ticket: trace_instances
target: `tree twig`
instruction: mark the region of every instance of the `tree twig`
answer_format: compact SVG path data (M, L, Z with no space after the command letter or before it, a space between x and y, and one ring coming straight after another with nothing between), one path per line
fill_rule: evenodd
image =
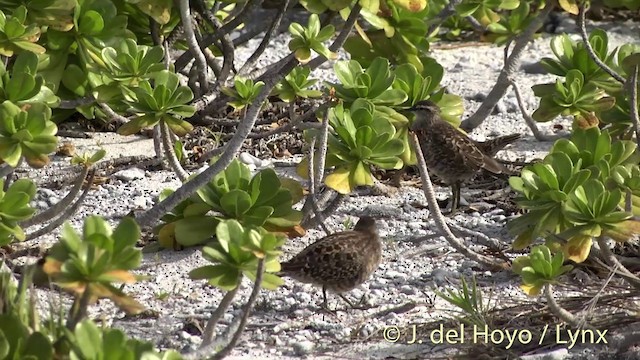
M528 112L526 108L517 84L514 79L511 83L511 85L515 94L517 102L523 118L525 122L532 132L535 138L539 141L554 141L561 137L556 135L555 136L551 136L543 134L539 129L535 120L531 116Z
M207 72L208 66L204 55L196 39L191 16L189 0L179 0L179 7L181 19L186 40L189 50L194 57L198 68L198 73L200 81L200 87L202 92L207 92L209 88Z
M585 18L587 7L588 2L584 1L579 3L579 12L577 21L577 25L584 45L590 57L597 65L611 76L616 80L624 84L626 80L614 70L607 65L598 57L590 43L586 29L586 22Z
M20 226L25 228L36 224L43 223L51 219L57 215L64 212L66 207L69 206L80 191L89 171L89 167L83 166L81 172L73 186L69 191L66 196L57 203L47 209L20 223Z
M52 231L58 227L73 214L74 214L83 202L92 186L95 174L95 169L91 169L89 173L84 190L78 198L73 205L69 206L64 213L63 213L56 219L45 226L37 230L32 233L26 235L26 240L29 240L37 238Z
M282 0L279 9L278 7L277 13L272 22L269 29L266 32L261 42L254 52L240 69L238 73L239 75L243 75L247 73L254 65L260 57L264 52L268 45L272 37L278 29L280 25L281 21L288 9L291 0Z
M208 345L213 341L215 334L215 327L224 314L226 312L237 293L240 287L240 283L235 288L225 294L215 311L212 313L210 318L207 323L202 336L202 342L200 348L202 348Z
M181 181L184 182L188 178L189 174L182 167L176 155L173 147L171 141L169 133L168 125L163 121L159 122L164 152L169 163L171 167Z
M539 12L537 16L533 19L521 34L516 37L513 49L502 69L494 86L476 112L462 122L460 127L465 131L470 132L482 123L491 113L498 102L506 93L513 80L512 78L519 64L523 52L526 46L532 39L537 30L541 28L544 22L547 17L556 6L551 2L547 2L544 9Z

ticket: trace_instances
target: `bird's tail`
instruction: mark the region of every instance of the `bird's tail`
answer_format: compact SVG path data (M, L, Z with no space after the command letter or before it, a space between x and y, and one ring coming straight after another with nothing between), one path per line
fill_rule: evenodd
M508 135L499 137L483 142L476 142L477 147L485 154L490 157L495 157L496 153L503 149L508 145L516 141L522 137L520 133L516 133Z

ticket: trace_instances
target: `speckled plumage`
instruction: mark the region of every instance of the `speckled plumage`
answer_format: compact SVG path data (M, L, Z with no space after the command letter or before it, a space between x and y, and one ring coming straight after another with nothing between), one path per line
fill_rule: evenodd
M476 142L458 130L452 125L440 118L438 106L430 100L418 102L411 110L417 115L410 129L417 135L425 161L429 170L436 174L444 182L452 187L452 201L451 212L455 211L460 201L460 187L461 183L471 178L482 168L496 174L500 174L509 171L492 157L507 145L521 137L518 133L501 137L484 142Z
M326 290L330 290L338 294L349 291L366 281L377 268L381 260L382 246L378 234L375 220L369 217L361 217L353 230L331 234L319 240L308 246L290 260L282 264L281 275L288 276L301 282L314 284L322 287L326 308Z

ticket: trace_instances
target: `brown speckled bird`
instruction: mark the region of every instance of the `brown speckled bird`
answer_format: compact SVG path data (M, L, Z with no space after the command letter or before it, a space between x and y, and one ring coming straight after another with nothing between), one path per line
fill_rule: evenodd
M460 187L463 182L470 179L482 168L496 174L509 173L508 169L492 158L495 154L509 144L520 138L520 134L514 134L496 138L485 142L476 142L447 122L440 118L440 108L433 102L429 100L417 102L410 110L415 113L415 120L411 126L411 130L417 135L428 169L434 173L445 183L451 186L452 193L451 208L451 214L458 208L460 201Z
M381 260L382 247L374 218L365 216L360 218L353 230L331 234L319 240L308 246L290 260L282 264L280 275L290 277L304 283L310 283L322 287L323 295L323 307L327 309L326 289L334 292L344 299L350 306L355 307L342 293L349 291L366 281L377 268Z

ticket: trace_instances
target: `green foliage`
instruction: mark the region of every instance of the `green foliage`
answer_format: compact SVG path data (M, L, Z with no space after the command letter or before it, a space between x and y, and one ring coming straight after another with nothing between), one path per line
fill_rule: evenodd
M44 53L46 49L36 43L40 36L40 28L35 24L26 24L27 14L27 10L24 6L20 6L14 10L11 16L6 16L4 12L0 11L0 55L7 56L12 56L16 53L26 51L38 54Z
M72 334L69 334L71 344L70 359L74 360L125 359L173 360L183 359L179 353L172 350L162 353L156 351L151 343L141 341L134 339L128 339L122 331L117 329L99 328L92 320L85 320L77 325Z
M268 230L283 231L296 227L301 219L301 212L293 209L292 206L302 199L302 186L293 180L279 178L273 169L265 169L252 176L247 166L235 159L226 169L215 176L208 184L201 188L190 198L179 204L173 211L161 219L165 222L158 230L161 246L174 247L176 243L182 246L191 246L206 243L214 234L218 222L224 219L236 219L244 226L263 227ZM172 192L166 189L161 196L161 200ZM209 211L214 211L215 215L209 215Z
M541 122L550 121L559 115L570 116L585 115L594 112L601 112L609 109L613 107L615 103L614 97L607 96L604 90L598 88L593 82L585 83L583 74L579 70L571 69L566 75L566 80L564 83L557 79L555 84L539 84L532 87L534 94L540 98L540 105L532 115L535 120Z
M343 61L337 62L334 66L335 73L341 84L327 83L327 86L334 88L336 96L348 103L353 103L356 99L361 98L367 99L377 105L397 105L403 103L407 98L407 94L403 91L391 87L394 81L394 75L392 74L388 60L378 56L365 71L356 60Z
M538 295L542 289L547 284L552 284L556 281L558 277L571 270L574 267L570 265L564 265L564 257L562 252L558 252L552 256L550 249L543 245L533 247L531 251L530 255L516 258L513 263L514 272L522 276L522 283L521 287L528 295L533 296Z
M130 314L137 314L144 310L141 304L126 295L111 283L133 283L141 278L129 272L139 266L141 261L141 251L134 247L140 236L140 230L134 219L125 217L113 231L106 221L96 215L85 218L82 236L80 235L67 223L63 227L60 240L51 249L44 265L44 271L60 286L71 291L78 297L84 295L88 290L91 304L100 298L109 298L120 308Z
M9 0L0 0L0 10L7 14L14 12L21 6L25 7L27 11L26 23L33 24L45 25L52 29L60 31L68 31L74 26L72 13L77 4L77 0L57 0L53 1L49 0L39 1Z
M0 101L8 100L18 105L30 104L42 102L50 106L58 106L59 100L49 88L45 86L43 78L37 74L37 70L39 62L37 57L34 53L28 52L24 52L17 56L9 72L6 70L3 63L0 63Z
M307 67L296 67L292 72L285 76L285 77L275 88L273 92L276 95L285 102L289 102L293 101L297 98L314 98L319 97L322 95L321 91L309 89L312 86L317 82L317 79L309 79L310 69Z
M235 110L240 110L252 104L260 93L265 84L261 81L255 82L251 79L247 79L239 77L234 78L234 88L223 87L221 92L235 100L229 102L229 105L233 106Z
M607 89L617 86L616 82L599 66L591 59L586 48L582 42L571 40L567 34L562 34L552 38L550 42L550 47L557 59L547 58L543 58L541 61L542 66L552 74L564 77L568 77L570 70L576 70L582 73L585 83L592 83L601 88ZM613 60L615 59L616 49L610 53L608 51L608 37L605 31L598 29L594 29L589 36L589 42L598 58L606 64L610 66L614 65Z
M259 259L264 259L265 271L263 275L261 286L272 291L283 284L283 280L273 273L280 271L281 267L278 258L281 253L279 249L287 239L281 234L276 235L258 227L244 227L238 221L231 219L220 222L216 228L216 241L209 244L202 249L202 257L215 264L197 268L191 271L189 275L192 279L206 279L212 285L228 291L238 287L244 275L255 281L257 268Z
M26 106L26 111L9 101L4 101L0 106L0 159L15 168L23 156L31 167L39 168L49 163L48 154L54 151L57 145L57 126L50 120L51 110L44 104L39 102Z
M487 317L489 309L487 308L488 304L483 299L482 291L477 286L475 275L470 288L464 277L461 277L460 281L462 288L461 290L453 290L449 288L446 289L446 293L434 289L435 294L446 301L460 309L459 312L467 316L456 316L456 319L462 323L483 327L489 323Z
M530 6L528 2L524 1L523 0L517 8L510 12L508 16L501 16L499 21L488 24L486 29L492 33L486 37L498 45L503 45L521 33L529 24L534 19L530 15Z
M542 236L551 241L558 239L565 239L566 243L562 245L566 257L577 262L583 262L588 255L593 237L608 236L620 241L627 241L638 227L639 223L631 218L633 214L624 212L624 193L631 191L633 201L637 203L640 199L636 187L639 181L633 179L633 174L639 174L635 142L620 140L613 141L607 130L601 131L596 127L588 129L575 129L571 139L559 139L542 162L525 167L519 177L512 177L509 182L513 189L522 195L517 200L518 205L528 212L508 224L510 231L518 236L513 246L520 249L530 245L537 236ZM633 213L640 213L640 209L633 207Z
M195 106L187 105L193 98L193 93L189 87L180 85L178 77L175 73L163 70L150 75L150 79L154 82L153 87L148 80L141 80L136 88L132 88L133 96L126 102L131 106L133 111L140 114L135 118L120 127L117 132L122 135L134 134L144 128L153 126L159 122L165 122L177 136L185 136L194 126L181 118L192 116L195 112Z
M36 187L30 180L24 179L17 180L4 192L5 179L0 179L0 246L6 246L14 240L22 241L26 239L24 232L18 223L30 218L36 210L28 205L34 198L36 191Z
M47 336L40 332L33 332L14 314L0 314L0 358L5 359L27 359L48 360L53 358L53 347Z
M360 31L349 37L345 43L344 48L351 56L351 60L356 60L363 66L368 66L378 57L386 58L392 65L408 63L412 64L421 72L427 69L425 62L430 43L426 40L428 27L425 17L428 11L424 6L426 2L413 1L414 4L420 4L419 11L415 12L390 2L370 1L361 11L361 17L371 25L370 29Z
M502 10L512 10L518 8L521 2L517 0L467 0L469 1L464 1L456 6L456 10L459 15L463 17L468 16L472 16L478 20L482 25L487 26L500 20L500 15L495 11Z
M100 149L91 155L87 153L83 153L82 155L74 155L71 161L71 165L82 165L86 167L90 167L102 159L106 154L106 150Z
M141 45L137 45L133 39L126 39L115 47L107 47L101 50L101 55L106 67L108 77L115 81L122 83L126 85L136 86L140 80L148 79L149 75L164 69L162 62L164 55L163 47L157 46L152 47Z
M294 54L296 58L301 64L305 64L311 60L311 52L312 50L328 59L337 59L337 54L329 50L323 43L331 37L335 31L335 27L330 24L320 29L320 22L319 18L316 14L312 14L309 18L307 27L304 27L298 23L292 23L289 27L289 31L292 35L292 39L289 43L289 48Z
M400 157L404 149L403 142L394 138L396 130L383 113L375 111L375 107L370 101L363 99L356 99L348 110L341 104L329 110L329 120L331 128L336 132L329 133L326 166L336 166L326 178L325 182L328 186L342 194L350 193L357 186L374 184L370 167L374 165L384 169L398 169L402 167L403 163Z

